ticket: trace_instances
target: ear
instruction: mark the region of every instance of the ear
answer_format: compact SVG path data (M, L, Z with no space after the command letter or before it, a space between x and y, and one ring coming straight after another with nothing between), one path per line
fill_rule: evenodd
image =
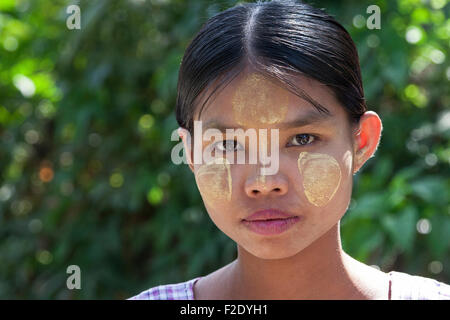
M192 158L193 160L193 157L191 145L192 145L190 132L184 128L179 127L177 131L178 131L178 134L182 140L188 165L192 172L194 172L194 168Z
M354 147L354 151L353 174L356 174L368 159L369 159L373 156L377 149L380 141L382 129L383 129L381 120L375 112L371 111L367 111L361 116L359 123L359 129L354 137L355 141Z

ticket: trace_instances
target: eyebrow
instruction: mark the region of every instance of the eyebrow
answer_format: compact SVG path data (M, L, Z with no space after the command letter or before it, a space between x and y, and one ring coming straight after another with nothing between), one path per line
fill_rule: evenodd
M305 115L300 118L296 119L293 120L288 122L280 123L279 126L281 129L292 128L301 127L322 122L329 121L334 116L331 112L329 113L325 113L314 111L310 111Z
M278 126L281 129L296 128L319 123L331 120L334 115L332 112L326 113L315 111L310 111L304 115L300 118L298 118L288 122L279 123ZM203 126L203 131L212 128L217 129L224 132L228 129L233 129L237 127L233 126L228 126L215 119L213 119L206 122Z

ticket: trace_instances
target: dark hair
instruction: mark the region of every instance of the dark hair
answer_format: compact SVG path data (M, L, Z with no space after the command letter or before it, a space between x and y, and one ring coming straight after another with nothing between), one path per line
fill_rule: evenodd
M313 104L321 112L328 113L328 110L315 101L292 81L292 75L302 75L316 80L330 87L338 100L345 107L350 123L357 123L366 110L359 60L355 45L345 28L323 10L291 0L275 1L240 4L217 14L205 23L186 49L179 71L176 107L176 116L179 126L192 131L194 114L197 105L207 90L212 89L199 110L199 116L210 98L222 87L230 82L247 66L266 76L277 79L290 91Z

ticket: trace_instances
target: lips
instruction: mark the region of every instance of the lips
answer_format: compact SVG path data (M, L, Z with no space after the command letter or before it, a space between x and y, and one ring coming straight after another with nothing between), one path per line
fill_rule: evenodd
M254 213L242 220L247 221L261 221L268 220L287 219L295 217L297 217L295 215L286 213L282 211L275 209L267 209L265 210L261 210Z
M242 220L243 225L253 232L263 236L277 236L285 232L291 228L302 220L300 216L296 216L276 209L269 209L256 212Z

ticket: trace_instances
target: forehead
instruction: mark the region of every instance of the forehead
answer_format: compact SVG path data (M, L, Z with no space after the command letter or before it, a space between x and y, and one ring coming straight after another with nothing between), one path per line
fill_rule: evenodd
M217 94L212 96L203 110L200 119L198 118L199 110L197 110L193 119L205 121L211 119L220 120L220 122L235 126L239 126L245 124L245 118L251 118L252 112L245 112L247 116L235 118L236 110L254 109L253 116L261 116L261 114L275 114L279 118L297 118L312 112L320 113L311 103L290 91L280 82L256 72L251 72L247 71L242 73L225 86L220 89ZM330 111L332 120L338 122L346 120L346 113L343 107L338 101L330 88L323 84L313 79L302 76L296 76L293 80L296 86L302 90L310 97L317 102ZM209 95L211 91L206 91L204 98ZM265 124L271 124L268 120ZM285 107L286 112L283 111Z

